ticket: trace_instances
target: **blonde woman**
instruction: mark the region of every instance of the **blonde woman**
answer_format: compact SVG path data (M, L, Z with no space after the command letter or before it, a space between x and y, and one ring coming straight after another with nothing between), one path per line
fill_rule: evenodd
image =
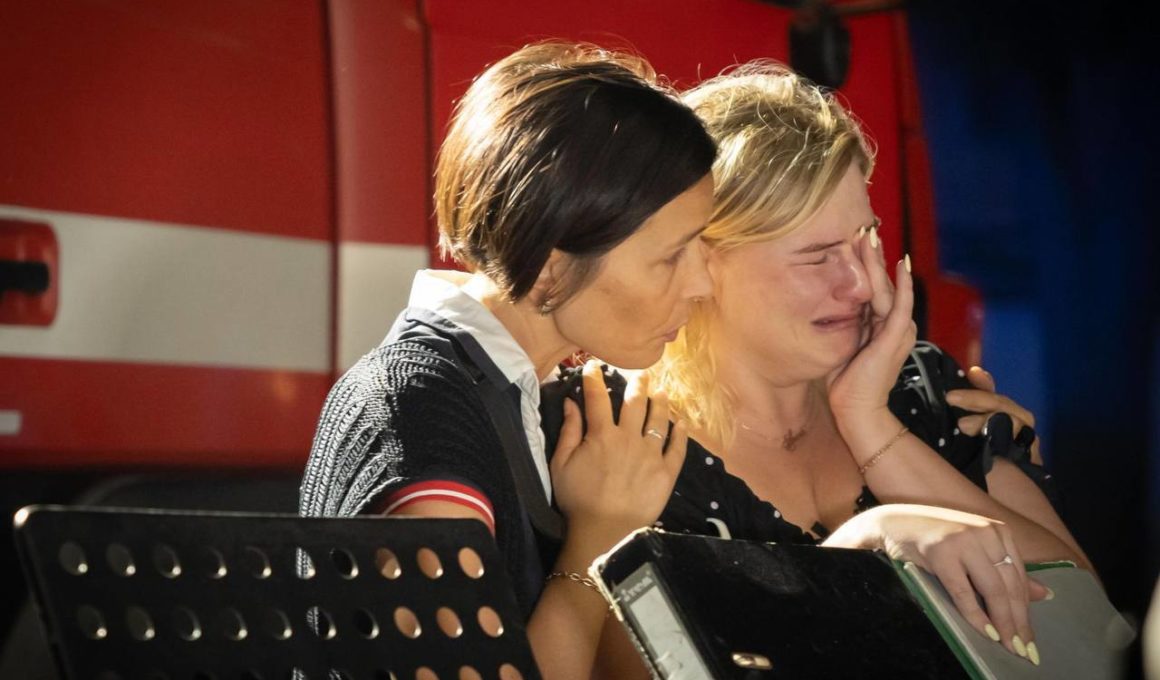
M1016 654L1040 662L1027 612L1029 598L1047 595L1027 577L1022 562L1069 559L1090 570L1090 564L1037 483L1046 480L1022 437L1007 451L1011 458L993 456L978 433L988 412L1007 412L1017 429L1034 424L1029 412L995 392L989 375L977 368L967 374L935 347L915 342L912 282L907 261L896 265L897 289L889 279L867 190L875 157L856 121L834 97L777 64L750 64L699 85L685 95L721 149L714 166L715 207L704 237L714 289L652 373L654 383L668 394L676 414L690 424L690 436L718 457L784 520L813 539L840 544L855 519L897 504L921 504L973 515L1001 538L998 542L958 536L962 549L918 560L938 574L971 624Z

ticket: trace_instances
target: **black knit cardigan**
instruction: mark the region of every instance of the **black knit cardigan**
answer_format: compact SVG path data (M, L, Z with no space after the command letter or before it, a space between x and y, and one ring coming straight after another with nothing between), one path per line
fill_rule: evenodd
M491 501L495 515L496 541L521 609L529 616L539 595L546 572L543 565L552 565L559 543L535 530L519 497L500 435L477 389L479 380L491 380L498 392L513 396L513 387L467 332L426 310L405 309L383 344L359 360L332 388L323 408L300 490L300 514L307 516L349 516L372 511L377 503L397 487L428 479L451 480L477 488ZM515 423L521 422L517 395L500 408L509 409Z

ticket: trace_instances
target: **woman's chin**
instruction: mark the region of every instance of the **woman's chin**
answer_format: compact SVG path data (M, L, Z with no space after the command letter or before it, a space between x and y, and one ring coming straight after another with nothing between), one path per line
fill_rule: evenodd
M598 356L606 363L621 369L634 370L643 370L651 367L661 359L664 349L665 343L657 343L655 347L650 345L640 347L634 350L611 352L604 354L597 354L593 352L593 356Z
M818 363L825 368L819 377L826 376L848 364L858 352L859 348L857 340L851 342L839 343L832 343L829 347L824 346L818 347L823 353L818 358Z

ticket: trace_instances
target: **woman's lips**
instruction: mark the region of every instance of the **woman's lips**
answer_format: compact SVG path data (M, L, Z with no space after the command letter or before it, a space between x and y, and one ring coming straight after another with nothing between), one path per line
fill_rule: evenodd
M851 315L831 316L825 317L812 321L814 327L824 332L840 331L860 327L862 323L862 316L859 312Z
M687 324L687 320L685 320L663 335L662 337L666 343L669 343L675 341L681 329Z

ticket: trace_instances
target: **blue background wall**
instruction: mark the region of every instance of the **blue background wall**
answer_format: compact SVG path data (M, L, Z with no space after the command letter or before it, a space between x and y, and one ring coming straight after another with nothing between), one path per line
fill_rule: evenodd
M1160 564L1160 295L1157 228L1160 224L1160 105L1156 37L1137 10L1107 8L1112 3L990 3L929 0L911 3L911 28L933 168L943 268L966 275L983 293L986 306L984 360L1003 390L1037 412L1047 460L1064 494L1066 520L1094 561L1116 605L1142 617Z

